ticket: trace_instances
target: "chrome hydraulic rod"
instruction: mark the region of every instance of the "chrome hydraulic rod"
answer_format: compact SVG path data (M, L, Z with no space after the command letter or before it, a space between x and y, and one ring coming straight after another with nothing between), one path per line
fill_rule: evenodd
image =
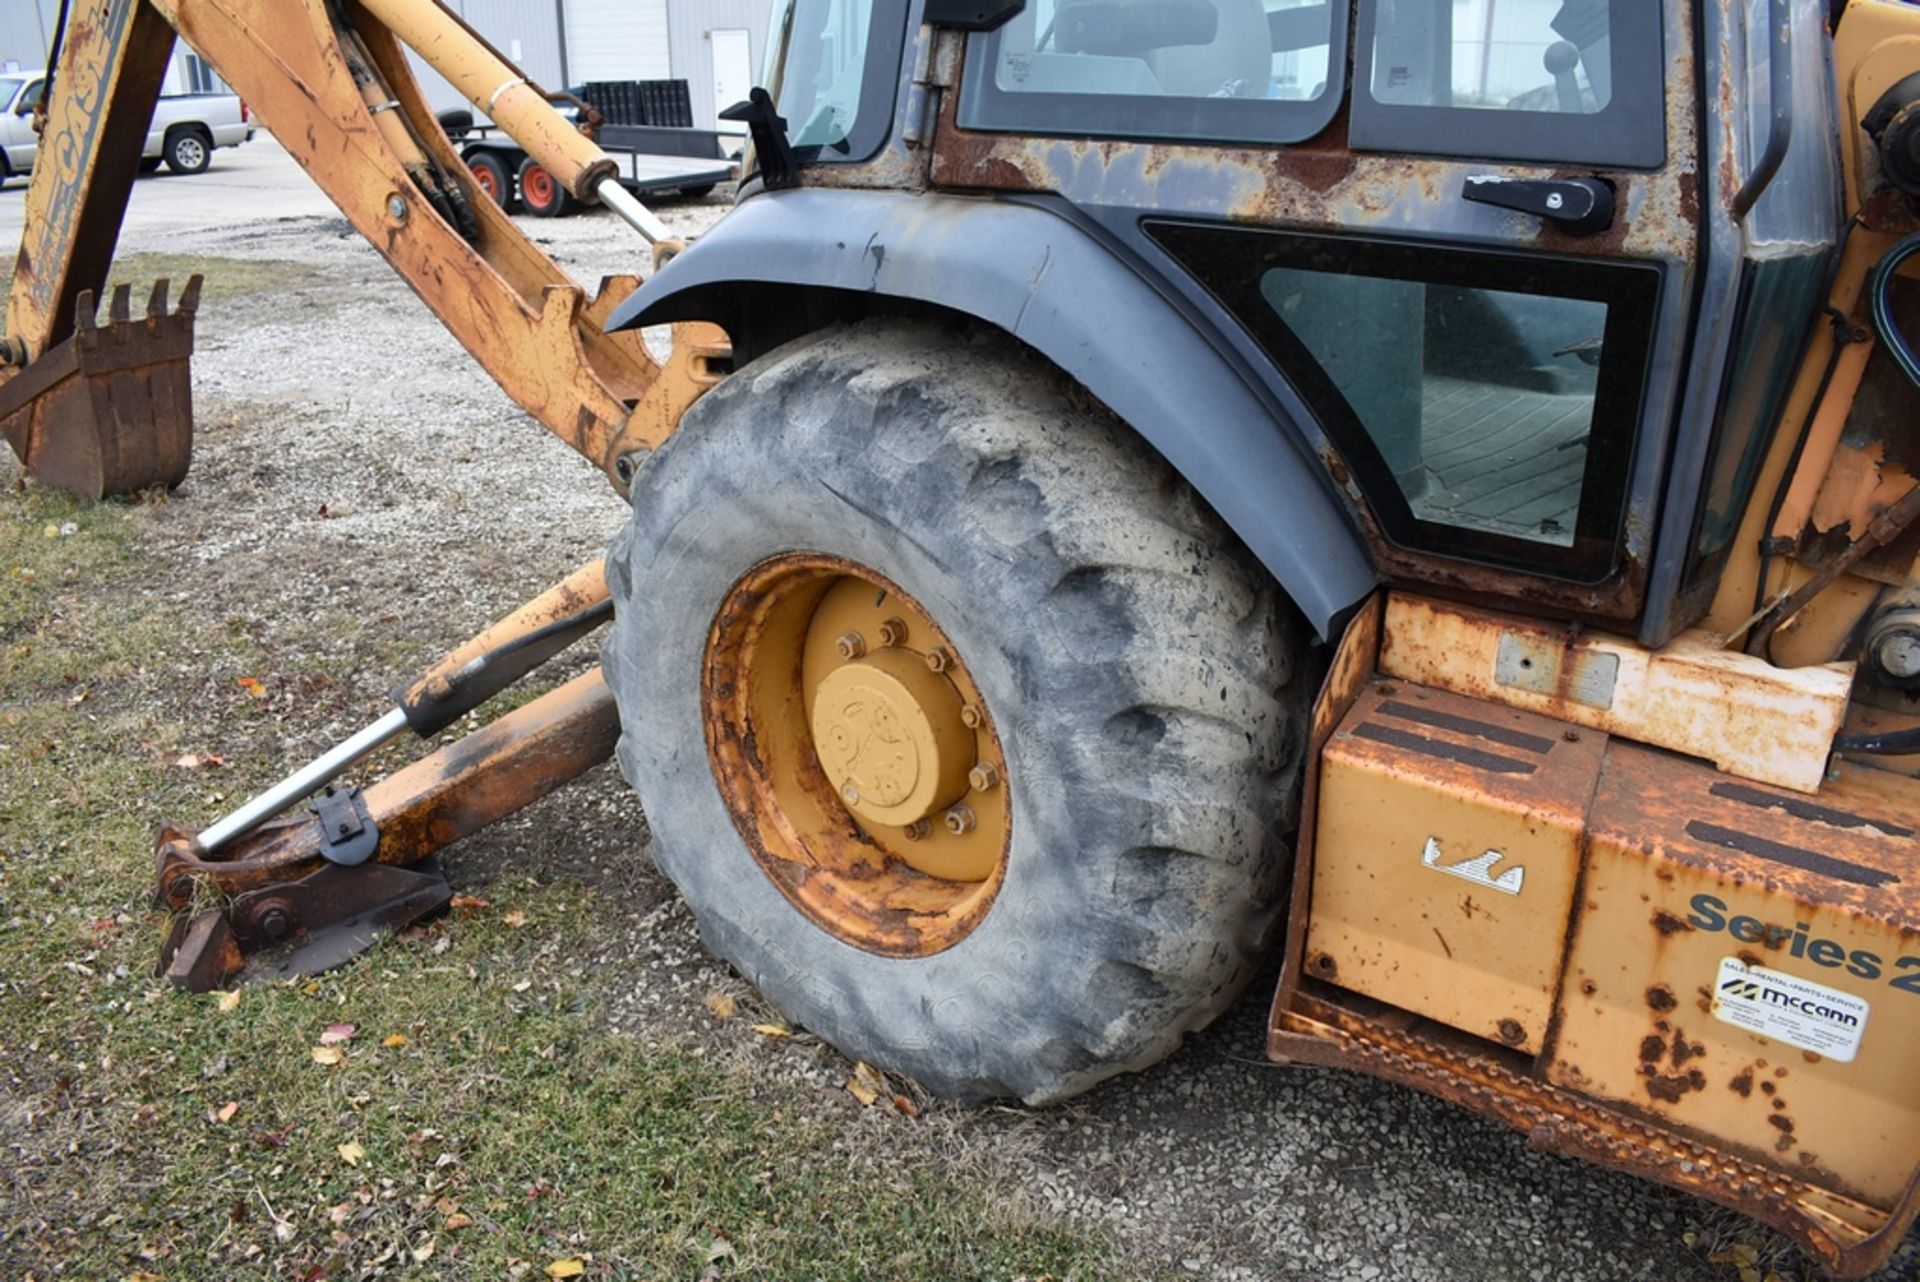
M604 205L624 221L652 245L656 245L670 238L672 234L662 221L623 186L617 176L609 175L598 182L595 193Z
M611 618L603 561L591 562L446 655L420 675L393 691L395 707L360 731L192 837L189 844L192 854L205 858L320 790L367 756L409 730L423 739L432 737Z
M195 854L209 855L326 786L364 758L411 728L405 708L396 707L368 726L198 833L191 843Z

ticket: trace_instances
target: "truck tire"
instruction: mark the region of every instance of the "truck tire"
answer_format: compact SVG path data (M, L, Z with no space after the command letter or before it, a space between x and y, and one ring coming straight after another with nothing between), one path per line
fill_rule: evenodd
M514 192L513 179L504 161L495 153L486 149L474 149L465 158L476 188L497 206L506 209Z
M996 336L892 320L836 328L770 353L707 394L633 480L633 516L608 556L616 618L602 655L623 723L618 757L650 820L655 860L683 892L706 942L787 1015L855 1058L908 1075L942 1096L1052 1102L1159 1059L1224 1009L1252 975L1277 919L1299 797L1305 708L1294 672L1302 632L1274 582L1171 469L1055 370ZM844 762L833 663L900 643L914 648L893 672L918 682L916 654L954 683L975 758L1000 767L998 779L969 772L964 800L916 839L838 805L892 804L869 787L885 771L857 765L838 784L821 762ZM1002 823L997 860L947 877L910 868L950 836L961 842ZM866 711L864 744L893 745L885 730L947 715L940 690L892 710ZM831 607L901 615L834 640L825 681L812 681ZM889 759L897 781L946 770L937 730ZM799 636L779 629L810 608Z
M198 128L191 126L178 126L168 131L164 143L165 158L170 171L180 174L197 174L206 171L210 166L213 149L212 138Z
M540 217L559 217L572 213L577 206L576 200L559 181L533 159L529 157L521 163L518 174L521 203L528 213Z

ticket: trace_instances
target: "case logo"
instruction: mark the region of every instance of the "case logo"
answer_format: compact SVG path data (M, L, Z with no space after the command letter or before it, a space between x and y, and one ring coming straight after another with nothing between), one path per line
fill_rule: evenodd
M1455 864L1442 864L1443 852L1437 837L1428 837L1422 856L1423 866L1445 874L1457 877L1483 887L1516 896L1522 892L1525 871L1523 866L1512 866L1495 877L1492 873L1492 868L1506 857L1501 851L1489 849L1480 855Z

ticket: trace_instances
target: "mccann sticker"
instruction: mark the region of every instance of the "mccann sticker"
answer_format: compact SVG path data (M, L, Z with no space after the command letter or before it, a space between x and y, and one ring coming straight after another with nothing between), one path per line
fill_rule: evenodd
M1714 1017L1751 1032L1844 1063L1854 1059L1869 1017L1869 1002L1849 993L1767 967L1749 965L1732 956L1720 961L1712 1006Z

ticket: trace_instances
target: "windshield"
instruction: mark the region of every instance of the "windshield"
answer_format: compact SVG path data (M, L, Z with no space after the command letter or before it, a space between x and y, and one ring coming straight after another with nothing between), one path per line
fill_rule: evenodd
M764 82L787 126L788 141L804 160L865 159L877 151L888 135L904 27L901 10L892 5L893 17L876 19L874 0L778 0L773 14Z
M0 107L10 106L15 96L26 80L21 77L0 77Z

